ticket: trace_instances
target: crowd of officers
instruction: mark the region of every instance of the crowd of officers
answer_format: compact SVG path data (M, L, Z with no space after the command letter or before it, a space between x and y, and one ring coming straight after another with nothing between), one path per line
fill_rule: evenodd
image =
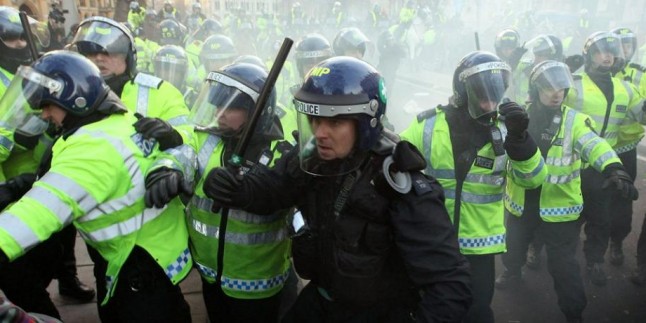
M581 226L585 224L585 272L594 285L605 285L604 256L608 248L611 265L624 264L622 243L631 229L632 201L636 199L636 147L644 135L646 82L641 82L645 68L631 61L637 47L636 36L628 27L593 33L587 38L581 55L565 57L559 37L542 34L522 44L514 29L502 30L495 40L496 54L478 50L463 57L454 71L450 101L421 113L397 136L386 120L388 78L363 60L369 39L356 27L341 28L331 44L323 34L304 34L294 47L294 61L288 60L264 107L256 107L271 65L270 55L245 55L219 22L202 16L197 5L184 21L168 1L159 13L147 11L132 1L127 23L97 16L83 20L63 50L52 49L47 26L31 20L38 49L52 51L32 60L16 9L0 6L0 150L2 183L0 190L0 287L13 302L27 311L61 318L45 290L61 265L71 266L75 296L94 298L94 292L76 279L72 239L78 230L93 262L99 318L103 321L190 322L190 309L178 285L194 267L199 272L209 322L495 322L491 304L495 288L505 290L521 282L523 265L537 268L542 247L547 251L547 269L553 278L559 306L568 322L581 322L587 302L576 254ZM642 229L638 247L638 267L630 280L641 286L646 280L646 237ZM261 109L245 151L238 151L243 133L256 109ZM495 255L501 254L505 271L495 278ZM148 21L149 13L165 19ZM310 282L301 290L299 277Z

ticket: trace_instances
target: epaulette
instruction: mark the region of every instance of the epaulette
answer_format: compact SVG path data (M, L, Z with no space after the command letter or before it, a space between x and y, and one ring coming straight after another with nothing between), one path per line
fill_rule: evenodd
M425 121L423 120L429 119L433 117L437 114L437 109L441 107L439 105L438 107L434 107L427 110L423 111L417 115L417 121L420 122Z
M159 89L159 88L163 82L163 80L162 79L152 75L144 73L138 73L134 79L134 83L150 88L152 88Z
M642 72L642 73L646 73L646 67L643 66L639 64L635 63L630 63L629 66L631 68L633 68Z

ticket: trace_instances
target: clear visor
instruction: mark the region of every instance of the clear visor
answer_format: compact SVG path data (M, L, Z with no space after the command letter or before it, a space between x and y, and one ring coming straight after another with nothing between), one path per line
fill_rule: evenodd
M549 37L543 36L539 36L527 42L524 46L527 50L523 55L520 60L521 64L533 65L548 60L562 60L562 57L557 57L557 49L556 45Z
M72 42L72 49L77 51L83 55L102 53L107 54L122 54L127 55L130 49L131 44L129 38L125 35L123 31L109 23L100 20L96 20L84 24L80 26Z
M224 136L234 136L241 133L249 118L259 94L243 84L220 73L210 72L189 115L190 122L200 129L206 130Z
M182 89L185 83L187 75L188 67L188 63L186 59L179 59L174 57L164 56L162 57L156 57L154 61L154 72L156 76L174 85L177 89Z
M5 93L0 100L0 125L9 131L16 132L29 136L35 136L43 133L48 128L48 123L40 118L40 111L33 110L41 108L42 98L45 93L54 94L61 93L63 86L60 82L49 78L35 71L27 66L20 66L17 72Z
M596 41L592 44L589 51L593 54L599 53L604 54L610 54L614 57L619 58L624 58L623 49L621 45L621 41L616 37L605 37Z
M498 105L507 94L507 89L509 88L511 73L509 66L503 62L491 62L477 65L464 71L460 74L460 79L465 82L465 86L468 100L468 111L472 118L479 119L495 115L497 111Z
M355 142L342 143L343 139L331 140L330 136L334 136L335 130L335 125L346 120L356 121L351 115L357 113L338 113L338 111L358 111L361 105L337 107L307 103L296 100L294 102L297 109L297 123L299 134L298 138L300 167L305 172L317 176L337 176L349 173L359 168L367 156L368 152L355 149Z
M538 90L540 92L550 93L574 87L573 86L573 80L571 74L567 65L559 62L547 62L539 67L534 71L530 81Z
M207 72L218 71L223 67L232 63L234 59L235 55L208 55L208 57L204 56L201 57L200 60L202 64L205 68Z

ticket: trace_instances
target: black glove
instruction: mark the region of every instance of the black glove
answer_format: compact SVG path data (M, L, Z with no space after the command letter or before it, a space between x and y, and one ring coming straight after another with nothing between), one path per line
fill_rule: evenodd
M29 191L36 180L36 175L29 173L25 173L10 179L6 182L0 185L0 210L4 209L11 203L16 201Z
M604 169L603 174L606 178L602 186L603 190L611 186L620 192L623 198L634 200L637 200L639 195L637 188L634 185L632 177L628 174L622 166L617 167L613 167L610 165Z
M527 111L522 107L513 101L509 101L500 105L499 109L500 119L504 121L506 127L508 132L508 136L516 138L524 138L529 124L529 117Z
M183 141L181 135L167 122L158 118L153 118L143 117L133 124L137 132L142 134L145 139L155 138L159 143L161 151L182 145Z
M509 57L508 62L512 69L515 69L520 61L522 57L527 51L527 49L523 47L518 47L511 53Z
M238 175L226 168L222 167L218 167L211 170L207 176L203 185L203 190L205 194L215 202L212 211L215 212L219 211L220 207L224 206L236 208L243 208L249 204L251 200L251 192L247 192Z
M145 180L145 184L146 190L144 199L146 207L152 208L150 207L162 208L181 193L192 195L194 191L192 186L185 181L181 172L173 169L165 168L161 168L149 174L148 174Z
M582 55L577 54L566 57L564 63L568 66L571 73L573 73L584 65L584 58Z

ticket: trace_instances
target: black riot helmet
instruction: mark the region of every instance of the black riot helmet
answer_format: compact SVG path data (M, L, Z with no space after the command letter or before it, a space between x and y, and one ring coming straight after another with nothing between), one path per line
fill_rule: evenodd
M136 65L137 61L136 48L133 36L126 26L111 19L104 17L90 17L81 22L72 42L72 48L85 56L100 53L105 53L110 55L119 54L125 56L126 64L126 73L132 78L137 74Z
M310 69L310 68L322 61L333 56L333 53L329 41L323 36L319 34L313 33L304 36L299 42L295 48L295 52L297 67L300 75L303 79Z
M568 66L564 63L552 60L548 60L536 64L532 70L529 77L529 95L530 101L545 106L545 104L540 103L539 92L550 93L557 91L564 90L563 100L567 96L567 92L573 87L573 80ZM562 101L558 104L554 104L553 108L560 107Z
M213 71L208 74L188 118L199 130L211 132L224 138L236 138L242 134L255 110L256 102L269 73L258 66L246 63L235 63L223 67L217 71ZM275 117L276 95L275 89L273 89L264 107L254 130L254 135L263 136L271 140L282 138L282 132L279 120ZM246 117L243 123L237 127L233 127L227 114L242 111Z
M504 53L506 50L510 52L519 47L520 47L520 35L516 30L512 29L505 29L496 36L494 44L495 48L496 55L506 60L509 56Z
M491 53L483 51L475 51L462 58L455 71L453 77L453 95L452 100L454 105L458 108L467 108L471 117L482 123L487 124L491 121L491 117L495 116L497 112L497 106L501 102L510 83L511 74L511 70L510 66L495 55Z
M182 91L188 73L189 63L185 50L181 47L174 45L165 45L158 49L153 59L154 72L157 77L169 82Z
M583 52L585 63L585 72L613 73L622 69L625 61L624 58L623 50L619 36L612 32L600 31L592 34L588 37L584 45ZM612 66L596 65L595 66L593 58L597 53L607 54L612 56L614 60Z
M631 29L625 27L621 27L615 29L611 31L619 37L621 41L624 56L626 64L631 61L632 58L637 50L637 38L635 34Z
M219 69L223 66L232 63L235 57L238 55L237 50L231 38L223 35L212 35L205 40L200 53L200 61L207 71L214 71Z
M186 33L186 28L175 20L173 19L165 19L159 23L160 39L160 45L181 45Z
M212 35L218 34L222 34L223 28L220 22L216 20L211 18L206 18L203 22L192 35L192 40L204 41L208 37Z
M360 55L360 60L365 55L366 47L369 40L358 28L354 27L350 27L341 29L334 39L333 44L333 48L336 55L351 56Z
M18 10L11 7L4 6L0 6L0 67L13 74L16 72L19 65L29 65L31 58L29 48L26 44L24 47L19 48L8 44L16 40L26 40L26 36L21 23ZM46 25L37 21L32 18L28 18L30 25L37 47L43 48L49 46L49 31Z
M525 47L532 52L535 58L533 61L534 63L538 63L545 60L550 60L563 61L563 46L561 40L557 37L553 35L540 35L535 38L531 40L527 43Z

